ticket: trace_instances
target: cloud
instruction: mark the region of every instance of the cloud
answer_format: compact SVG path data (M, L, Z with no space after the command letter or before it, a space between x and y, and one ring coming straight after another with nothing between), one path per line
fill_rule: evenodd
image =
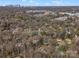
M20 1L25 2L27 0L22 0Z
M71 5L73 4L64 0L19 0L23 3L21 4L24 4L28 6L62 6Z
M59 6L63 6L64 4L63 5L63 0L53 0L52 3L52 5Z
M35 3L35 0L29 0L29 3Z
M4 1L6 0L1 0L0 3L0 5L5 5L14 4L18 4L26 6L31 6L29 5L34 6L73 6L71 5L75 6L79 6L79 1L75 0L18 0L12 1L14 0L10 0Z
M31 5L36 6L43 6L41 5L46 6L53 6L57 5L55 6L62 5L63 5L62 1L64 0L20 0L24 3L26 3L26 5L30 5L33 6Z
M32 6L39 6L40 4L41 3L37 2L37 0L29 0L27 4L27 5Z
M38 0L20 0L23 2L33 3L34 2Z

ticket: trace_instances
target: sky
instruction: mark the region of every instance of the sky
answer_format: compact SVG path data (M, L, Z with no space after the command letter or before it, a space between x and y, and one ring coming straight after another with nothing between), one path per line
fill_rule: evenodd
M15 5L28 6L79 6L79 0L0 0L0 6L11 5Z

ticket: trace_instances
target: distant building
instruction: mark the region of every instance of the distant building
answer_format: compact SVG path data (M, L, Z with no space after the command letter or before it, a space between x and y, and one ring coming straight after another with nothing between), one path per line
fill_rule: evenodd
M67 17L65 15L64 17L60 17L53 19L56 20L63 21L67 20Z

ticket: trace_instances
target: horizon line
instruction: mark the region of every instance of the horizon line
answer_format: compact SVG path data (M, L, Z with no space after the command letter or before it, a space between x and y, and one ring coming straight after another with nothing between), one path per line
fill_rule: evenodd
M1 7L9 6L20 7L55 7L53 6L58 7L62 7L67 6L72 7L79 6L79 5L60 5L58 6L59 5L54 6L56 5L47 5L49 6L45 5L47 6L41 5L42 6L38 5L32 5L34 6L28 5L30 6L26 5L20 5L16 4L18 5L0 5L0 7L3 6Z

